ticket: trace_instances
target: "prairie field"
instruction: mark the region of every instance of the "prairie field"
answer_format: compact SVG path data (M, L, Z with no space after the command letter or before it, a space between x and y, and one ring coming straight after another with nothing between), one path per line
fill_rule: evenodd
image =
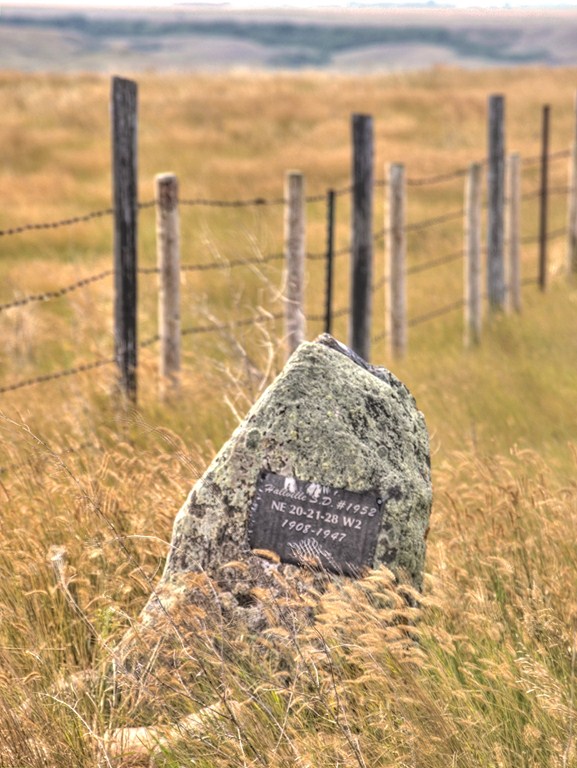
M575 745L577 629L576 524L577 283L567 276L565 236L569 150L575 136L575 69L525 68L481 71L444 69L380 76L242 73L209 76L139 74L139 340L144 343L157 333L157 291L153 178L169 170L179 174L182 263L214 267L182 271L182 327L208 329L183 336L181 391L159 399L155 343L140 348L138 405L118 397L113 364L0 392L0 765L12 768L107 765L369 767L577 766ZM356 582L334 582L315 630L285 638L281 659L271 638L241 635L208 614L205 632L187 638L183 666L135 674L130 696L115 689L114 650L146 602L162 570L175 514L208 462L285 361L282 312L283 186L287 170L302 170L311 197L350 185L350 114L372 114L375 122L375 246L372 362L386 365L408 385L427 421L431 437L434 497L424 593L407 608L384 569ZM111 207L109 79L99 75L29 75L0 73L3 205L0 220L0 389L113 356L113 284L110 275L46 301L28 300L112 270L112 220L108 213L77 224L7 233L30 224L61 221ZM462 309L410 326L408 355L394 360L385 348L383 287L384 165L404 162L408 179L407 221L414 224L457 211L456 218L408 234L408 315L414 319L442 309L463 296L463 260L443 258L462 248L463 174L425 185L420 180L464 169L486 156L487 95L506 95L507 149L522 156L523 312L485 314L482 344L464 350ZM538 291L536 234L542 104L551 105L550 284L546 293ZM349 194L337 197L335 309L334 335L347 342ZM321 333L325 284L323 258L307 259L307 338ZM321 199L307 204L307 250L313 257L325 251L325 204ZM118 728L147 728L137 752L113 741ZM271 203L230 207L199 205L194 200L245 201L257 198ZM419 272L419 266L436 258L440 265ZM257 324L234 325L258 316Z

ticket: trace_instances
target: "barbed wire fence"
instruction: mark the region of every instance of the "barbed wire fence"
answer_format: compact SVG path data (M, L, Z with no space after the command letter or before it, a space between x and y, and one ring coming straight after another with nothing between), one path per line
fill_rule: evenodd
M160 345L160 368L165 378L178 379L179 362L175 367L173 351L185 336L228 332L285 321L285 330L298 319L302 341L304 337L304 321L323 324L323 330L331 332L334 319L348 318L350 328L364 312L369 335L362 343L364 350L385 340L389 355L406 354L408 330L464 309L464 323L475 323L475 333L469 333L469 342L480 337L480 316L472 318L473 306L478 315L482 301L491 303L492 289L483 292L480 285L481 255L490 263L489 242L481 254L480 210L489 211L492 204L489 191L484 201L478 189L473 208L468 202L474 177L480 178L477 168L486 168L490 184L492 164L504 189L509 158L490 155L487 159L465 168L426 177L404 177L404 166L390 165L385 179L355 177L351 184L294 200L287 193L283 197L228 200L179 197L177 188L166 194L157 191L156 199L142 202L132 199L133 211L156 210L160 260L157 267L137 267L135 255L131 267L137 275L157 275L160 281L160 301L167 301L166 317L180 316L180 304L164 279L167 273L173 274L230 270L246 267L261 267L274 263L283 264L285 275L297 274L304 280L305 264L325 263L325 312L305 314L304 285L298 285L292 296L285 294L283 311L260 310L255 315L226 322L212 322L187 326L169 322L155 334L139 342L133 331L134 353L131 374L136 375L136 350ZM551 152L524 159L523 166L541 170L541 186L522 193L509 179L507 193L501 200L502 241L501 276L503 299L498 309L507 308L513 278L519 282L517 288L538 284L544 289L543 269L548 270L543 258L543 247L557 238L567 237L569 270L577 272L577 211L574 149ZM182 209L203 207L224 209L261 208L271 206L285 209L285 250L255 257L180 264L180 252L162 245L162 240L178 243L178 214ZM407 279L460 262L459 278L466 283L460 296L407 316ZM464 207L414 221L405 221L406 189L423 190L431 186L465 180ZM407 259L407 239L459 221L463 222L463 245L427 260ZM0 385L0 395L109 366L127 367L121 358L126 344L115 327L115 353L67 368ZM31 294L0 304L0 314L34 304L56 300L113 277L117 294L123 292L119 273L124 269L116 259L114 267L53 290ZM335 199L349 196L353 222L355 209L366 204L367 189L370 193L370 216L363 214L370 230L362 235L361 253L353 230L350 245L335 248ZM0 239L37 231L71 227L107 217L114 218L115 228L120 227L118 206L51 222L29 223L0 230ZM326 248L322 251L307 251L304 207L325 202L327 210ZM351 288L349 306L333 308L335 259L350 255ZM508 263L509 277L505 280L505 244L508 259L519 258L520 247L539 244L539 274L521 277L520 264ZM540 206L539 232L521 236L519 216L514 222L514 207L535 202ZM567 197L567 226L549 230L542 212L554 195ZM554 161L571 158L570 183L550 185L546 172ZM387 197L385 227L373 231L372 195L381 188ZM371 310L372 300L384 290L385 330L375 332ZM384 252L384 274L373 280L373 250L381 246ZM402 168L400 187L394 190L393 169ZM352 152L373 153L373 147L354 147ZM363 279L355 283L354 272L360 263ZM475 286L467 282L467 276L477 271ZM135 397L125 382L124 392ZM136 300L130 311L136 319ZM127 226L135 226L134 218Z

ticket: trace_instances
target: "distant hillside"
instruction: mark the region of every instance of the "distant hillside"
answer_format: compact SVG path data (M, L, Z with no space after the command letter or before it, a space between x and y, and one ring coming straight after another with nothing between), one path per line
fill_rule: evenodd
M480 16L470 12L435 9L401 11L392 9L315 12L240 13L222 9L186 9L170 12L87 11L79 13L4 8L0 20L0 68L30 71L107 71L111 69L218 70L239 66L278 69L316 68L355 71L419 68L441 63L474 66L534 64L565 65L577 62L577 12L561 11L541 15L502 11Z

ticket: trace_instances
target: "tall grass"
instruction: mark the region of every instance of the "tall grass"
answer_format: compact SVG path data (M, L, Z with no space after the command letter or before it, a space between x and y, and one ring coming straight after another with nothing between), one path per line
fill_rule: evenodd
M424 595L406 601L384 569L356 582L332 580L323 596L302 607L288 573L265 593L256 591L242 564L232 564L222 577L187 577L170 597L170 618L161 634L135 620L159 582L174 516L190 487L248 407L282 366L281 328L271 324L239 334L220 331L186 346L181 394L159 403L153 351L142 351L138 410L114 399L114 371L108 368L3 395L0 410L0 765L10 767L130 765L262 766L463 766L574 766L576 627L574 531L577 511L574 444L577 343L574 327L575 286L557 275L547 296L525 289L523 316L491 318L481 347L463 352L458 314L412 330L407 360L388 362L416 396L432 432L434 499ZM511 149L536 155L542 93L554 107L553 149L568 147L572 131L572 73L525 70L477 73L449 71L359 79L316 76L142 77L141 91L141 197L150 198L147 179L170 166L180 174L183 195L227 198L281 195L283 171L297 164L307 175L311 193L348 181L348 112L371 111L377 119L378 161L406 159L411 177L442 172L483 156L487 92L500 89L508 95ZM4 118L0 135L12 158L0 171L3 189L12 189L0 216L0 228L108 207L107 81L98 77L27 77L5 73L0 79ZM110 353L112 290L106 280L56 302L0 312L0 373L7 382ZM2 239L0 302L65 284L110 266L109 233L102 222ZM187 211L183 218L183 262L252 256L280 249L281 209L258 209L248 212ZM184 276L185 322L218 321L276 305L283 276L273 262L269 269ZM431 296L449 301L461 280L458 263L413 282L411 311L420 311ZM461 206L461 187L448 185L410 195L412 220ZM460 246L460 227L413 236L410 258L416 261ZM258 633L230 610L230 590L242 587L253 603L267 605L268 629ZM141 337L156 332L154 291L142 276ZM142 212L141 263L154 264L153 226ZM324 208L310 209L311 250L322 250ZM321 275L311 261L308 309L316 313ZM347 302L348 270L338 263L338 304ZM525 274L534 269L535 251L525 249ZM562 245L553 246L554 269L561 270ZM566 213L560 204L552 213L561 224ZM383 346L375 346L374 361L385 360ZM307 621L309 607L318 614L314 626Z
M435 473L436 501L429 549L427 587L417 607L409 608L384 569L356 582L335 582L315 605L318 617L314 627L286 623L287 607L301 601L290 582L282 584L282 600L254 590L253 599L269 605L270 629L256 634L227 613L227 593L217 581L193 575L165 598L172 611L163 632L132 624L161 568L171 518L190 479L183 448L176 437L165 434L173 448L135 449L126 443L101 453L97 462L83 451L56 458L41 445L37 460L4 480L2 548L5 574L0 592L2 666L0 731L4 734L2 762L6 765L99 765L108 758L126 764L151 750L156 765L370 765L461 766L574 765L575 553L572 545L577 495L576 483L563 487L541 457L528 452L482 459L460 452ZM138 663L122 664L120 678L113 667L117 644L130 626L136 639ZM233 583L244 580L241 564L231 564ZM149 728L138 732L121 730L125 726ZM13 436L16 425L3 423Z

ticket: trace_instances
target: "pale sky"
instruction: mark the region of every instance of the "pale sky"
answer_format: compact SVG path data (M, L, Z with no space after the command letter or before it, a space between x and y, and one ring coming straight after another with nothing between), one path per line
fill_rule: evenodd
M172 8L177 9L184 6L194 7L194 2L175 2L175 0L64 0L63 0L11 0L6 3L0 2L0 8L29 7L64 7L77 10L90 7L97 8L156 8L161 9ZM500 7L520 7L549 9L553 8L577 6L577 0L436 0L440 6L444 4L462 8L488 9ZM324 0L312 3L308 0L229 0L225 3L214 0L202 0L201 6L226 4L229 8L293 8L346 7L349 0ZM388 3L394 3L399 6L416 4L419 0L384 0ZM367 9L372 5L378 6L382 0L360 0Z

